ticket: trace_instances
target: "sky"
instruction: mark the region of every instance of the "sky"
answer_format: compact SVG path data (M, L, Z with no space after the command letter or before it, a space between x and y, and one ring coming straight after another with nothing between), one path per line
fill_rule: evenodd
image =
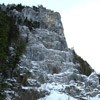
M99 61L100 55L100 44L99 46L100 41L99 37L100 31L100 0L2 0L2 1L0 0L0 3L6 3L4 4L13 3L17 4L19 3L23 3L21 4L31 6L35 5L37 6L42 4L42 5L48 9L50 9L59 12L61 15L61 19L63 24L65 37L69 48L74 48L74 49L78 55L79 55L90 64L93 69L98 73L100 73L100 65Z

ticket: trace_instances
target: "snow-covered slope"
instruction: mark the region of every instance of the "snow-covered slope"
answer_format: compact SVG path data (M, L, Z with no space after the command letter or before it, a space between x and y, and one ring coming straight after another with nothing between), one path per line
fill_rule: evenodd
M7 95L6 100L99 100L100 98L100 91L99 80L96 73L94 71L88 76L84 75L79 71L80 65L78 62L74 62L74 55L73 50L69 49L66 42L63 31L63 27L61 22L61 18L59 13L47 9L42 6L37 7L35 8L25 7L20 11L19 11L15 9L8 10L7 14L15 19L16 25L18 26L20 35L23 40L27 42L25 50L20 58L20 60L16 69L18 75L12 79L9 79L10 83L13 82L14 85L15 83L14 89L6 90L5 89L6 97ZM5 11L6 12L8 7L9 9L12 7L16 8L16 6L14 5L9 5L7 6L1 5L1 9Z

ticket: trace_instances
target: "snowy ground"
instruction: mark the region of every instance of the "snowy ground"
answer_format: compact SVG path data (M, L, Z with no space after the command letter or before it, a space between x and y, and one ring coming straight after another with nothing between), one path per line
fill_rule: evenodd
M39 100L79 100L75 98L74 98L71 96L63 92L64 88L65 90L66 85L62 84L63 85L56 83L44 83L46 84L42 84L40 88L37 90L47 90L50 94L45 96L44 98L40 98ZM98 95L92 98L93 97L86 97L86 100L100 100L100 95Z
M66 93L61 93L57 91L51 91L50 95L49 95L44 98L38 100L78 100L74 98L65 94Z

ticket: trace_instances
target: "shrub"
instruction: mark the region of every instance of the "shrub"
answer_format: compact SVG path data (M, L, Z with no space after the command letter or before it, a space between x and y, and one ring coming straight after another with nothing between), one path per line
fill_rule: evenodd
M73 51L74 57L73 62L75 63L79 63L80 65L79 70L81 74L84 74L88 76L93 72L93 70L90 65L79 56L78 56L74 50Z
M21 39L19 33L17 26L15 24L15 20L11 18L13 17L9 17L4 13L0 11L0 74L1 72L4 77L12 76L13 71L16 67L20 59L20 57L25 49L26 43L26 42ZM14 50L15 55L13 57L10 53L9 48L10 46L14 48L15 52ZM10 76L9 74L10 72Z
M36 21L35 20L32 24L32 21L30 21L26 18L24 22L25 25L29 27L30 30L33 28L31 27L36 28L40 28L40 22Z
M19 4L16 6L16 10L21 12L24 7L24 6L21 5L23 4Z
M8 33L10 28L9 25L8 17L2 12L0 10L0 73L6 72L5 71L6 68L5 68L7 56L7 52L8 42Z
M9 8L10 7L7 7L7 11L15 9L20 12L21 12L24 7L24 6L21 5L23 4L19 4L17 5L13 5ZM9 5L8 4L8 6L9 6Z
M33 27L35 28L39 28L40 26L40 22L36 21L33 22Z
M52 73L54 74L58 74L59 73L61 69L58 67L56 66L52 68Z
M33 10L37 12L39 11L39 8L35 6L33 6Z

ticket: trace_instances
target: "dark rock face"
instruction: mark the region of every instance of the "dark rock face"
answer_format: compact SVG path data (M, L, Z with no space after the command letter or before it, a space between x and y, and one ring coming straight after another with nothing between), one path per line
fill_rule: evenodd
M99 80L96 73L87 65L85 66L80 64L79 58L74 58L76 57L73 50L69 49L66 42L63 31L63 27L61 21L61 17L59 13L47 9L42 6L30 8L31 7L24 7L20 5L10 5L4 6L6 5L1 5L1 10L5 12L8 16L10 16L15 20L15 24L18 26L19 34L22 40L25 41L25 49L24 49L19 61L17 64L17 68L14 69L13 74L14 72L12 79L4 79L7 81L5 81L8 86L8 88L4 89L2 93L4 94L6 99L4 100L38 100L36 99L42 100L46 100L46 96L51 94L52 90L62 93L67 93L65 94L75 98L87 97L88 92L94 95L95 97L99 92ZM85 63L85 60L81 60L82 63ZM97 89L96 93L93 89ZM86 93L83 96L82 93ZM83 69L87 69L85 70L83 72ZM10 49L12 48L11 46ZM88 68L83 68L86 67ZM43 98L45 99L40 99Z

